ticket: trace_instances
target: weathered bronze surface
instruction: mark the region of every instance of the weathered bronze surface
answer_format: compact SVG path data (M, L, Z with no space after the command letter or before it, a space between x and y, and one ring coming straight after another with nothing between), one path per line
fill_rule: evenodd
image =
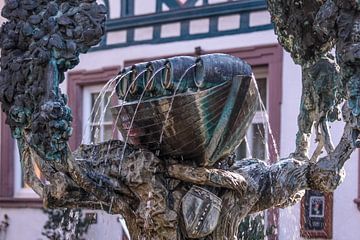
M179 57L156 61L164 63L164 70L158 73L164 77L155 80L162 81L153 84L161 88L147 90L153 93L161 93L165 95L159 95L148 96L142 101L135 100L121 104L113 109L114 120L118 119L117 125L123 136L131 144L157 152L157 155L163 158L173 158L186 162L190 161L198 165L212 165L218 161L229 156L242 141L255 113L258 103L258 95L250 66L238 58L222 54L213 54L199 57L194 69L190 68L196 63L192 57ZM120 84L121 88L128 87L127 89L119 89L120 97L125 97L122 93L129 93L134 98L139 98L143 92L147 92L146 81L140 76L133 82L137 75L129 75L129 79L125 79L128 84ZM134 73L144 71L143 66L155 66L151 62L132 66ZM155 71L151 69L150 74L146 68L142 76L144 76L151 80ZM194 70L190 76L185 75L187 70ZM141 92L132 91L132 86L136 86ZM164 81L166 78L170 79L165 85ZM124 74L131 70L125 69Z
M197 186L193 186L185 195L182 199L181 206L182 204L182 210L185 228L185 230L190 238L194 238L205 237L213 232L215 229L220 216L221 208L222 204L222 200L214 194L202 188Z
M12 0L7 2L1 12L2 16L10 20L1 27L0 39L2 52L1 61L0 88L0 99L2 103L2 108L8 115L7 122L11 127L14 137L21 143L25 138L24 131L31 132L26 140L40 154L47 159L59 161L67 152L67 142L72 132L71 123L72 119L71 111L67 106L67 97L61 93L59 85L64 79L64 72L78 65L80 53L86 53L90 47L99 43L101 37L104 33L104 26L106 9L103 5L99 5L94 1L37 1L33 0L25 1Z
M239 59L225 55L207 55L200 58L180 57L154 61L127 68L121 73L127 76L118 86L119 97L126 101L117 124L126 135L134 116L134 128L129 131L129 144L114 140L95 145L82 145L73 154L67 144L71 131L72 112L67 106L67 99L58 86L64 79L64 73L78 63L79 55L98 43L103 34L106 9L94 0L25 0L7 0L1 15L10 20L1 26L0 44L1 50L0 95L3 110L7 115L7 121L19 146L25 181L42 197L46 207L103 209L115 214L122 214L127 222L132 239L205 239L209 240L230 239L235 240L240 221L249 214L273 207L286 207L299 201L305 189L327 192L334 191L344 179L344 164L356 148L360 146L360 99L359 44L360 8L356 0L326 0L306 1L268 0L269 9L280 42L302 68L303 86L295 153L270 165L258 159L234 160L230 155L243 137L255 108L250 66ZM333 146L327 122L337 120L341 115L345 124L343 136L337 146ZM318 145L311 157L308 153L312 125L315 125ZM40 168L44 179L37 178L34 169L35 164ZM335 59L329 52L333 46L337 49ZM326 150L327 156L319 158L322 148ZM121 111L118 105L114 110L114 115ZM159 142L165 120L164 136ZM135 115L136 104L140 107ZM168 112L172 101L174 107Z

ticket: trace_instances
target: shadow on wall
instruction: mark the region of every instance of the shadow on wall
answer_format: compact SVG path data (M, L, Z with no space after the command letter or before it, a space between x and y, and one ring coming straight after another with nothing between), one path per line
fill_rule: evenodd
M7 214L5 214L4 213L3 218L0 223L0 240L4 240L6 239L6 235L7 229L9 226L9 218Z

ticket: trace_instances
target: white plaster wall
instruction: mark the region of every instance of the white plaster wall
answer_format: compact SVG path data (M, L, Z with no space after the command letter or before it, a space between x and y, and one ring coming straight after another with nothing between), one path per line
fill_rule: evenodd
M357 197L358 183L358 156L358 152L354 152L350 160L345 164L346 176L345 180L342 184L336 191L334 197L334 213L333 224L334 230L333 239L338 240L360 239L360 212L357 208L353 201ZM341 133L339 130L337 133Z
M333 225L333 239L338 240L345 240L360 239L360 213L352 200L357 197L358 159L358 152L355 152L345 166L347 174L344 183L334 192ZM287 156L294 151L295 137L297 130L297 116L299 109L301 94L299 90L301 87L301 69L293 63L289 54L285 52L283 67L283 95L282 102L281 133L281 157ZM295 240L300 239L300 204L294 206L280 211L280 240ZM331 125L331 130L334 143L339 142L343 129L343 124L339 122Z
M119 31L111 32L107 33L107 40L106 38L107 44L113 44L124 43L126 42L127 34L125 30L121 31Z
M115 18L119 18L121 14L120 15L121 11L121 1L119 0L110 0L109 2L110 6L109 11L109 16L111 19Z
M134 0L134 14L137 15L143 15L153 13L156 11L156 1L154 0Z
M210 24L210 19L208 18L202 18L204 19L199 19L191 20L189 24L189 32L191 35L196 34L207 33L209 32Z
M134 39L135 41L150 40L153 38L153 27L151 26L147 27L136 28L134 31Z
M177 23L173 23L165 24L161 25L161 38L173 37L180 36L181 32L181 23L179 22L175 22Z
M92 69L96 69L108 66L123 65L124 61L163 56L184 54L185 53L193 53L195 48L196 47L200 46L207 51L213 51L226 49L271 44L277 43L276 37L273 33L272 29L267 31L257 32L244 34L218 37L188 41L174 42L153 45L149 44L131 46L118 49L113 49L102 51L89 52L88 54L84 54L80 56L80 64L73 70Z
M294 64L289 54L285 53L283 60L283 93L281 111L281 128L280 151L280 156L283 157L287 156L294 150L295 142L295 138L297 130L297 117L301 94L300 90L301 88L301 69ZM300 233L299 229L300 227L300 222L299 218L300 214L300 209L298 204L296 206L282 210L280 210L280 216L279 223L280 221L279 238L281 240L294 240L299 239Z
M210 4L214 4L226 2L229 0L208 0L208 3Z
M233 14L235 15L230 15L219 17L218 22L218 30L220 31L224 31L228 30L237 29L240 27L240 14Z
M98 215L97 224L91 226L88 231L86 235L86 240L118 240L122 239L123 233L120 222L118 221L119 215L112 215L99 211L97 211Z
M272 23L271 22L271 17L269 12L267 11L259 11L255 12L251 12L250 14L249 21L249 26L252 27L264 25Z
M0 11L2 9L5 3L5 1L4 0L0 0ZM3 21L4 22L5 19L1 16L1 13L0 16L0 25Z
M42 209L32 209L28 208L22 209L10 209L0 208L0 221L2 221L5 213L9 216L9 226L7 230L6 235L0 235L0 240L33 240L48 239L41 235L44 225L47 220L47 215L43 213ZM88 240L117 240L122 239L123 234L120 223L118 220L119 215L110 215L106 213L100 211L96 211L98 215L97 223L90 226L87 233L84 237Z
M3 215L6 214L9 216L9 226L6 235L5 240L20 240L33 239L35 240L40 239L44 239L41 234L42 227L46 221L47 218L45 214L43 214L41 210L35 209L6 209L0 208L0 221L3 220Z

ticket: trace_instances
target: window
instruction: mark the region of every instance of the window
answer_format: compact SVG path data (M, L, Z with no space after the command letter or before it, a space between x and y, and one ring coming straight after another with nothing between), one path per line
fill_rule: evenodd
M2 113L0 119L1 119L0 130L1 139L0 150L0 207L29 207L40 208L42 205L41 201L37 194L34 193L29 187L25 185L22 179L21 169L21 165L19 155L16 144L14 140L11 136L10 128L4 123L6 118L4 113Z
M70 72L68 75L68 87L69 105L73 112L74 119L73 120L73 134L69 142L72 149L76 149L81 142L89 143L93 140L100 141L105 140L109 137L110 121L111 115L109 111L104 111L107 102L105 97L98 99L100 100L99 105L102 116L105 121L100 124L96 121L95 114L90 118L91 112L91 107L95 104L96 96L101 90L104 85L111 79L118 74L120 68L118 65L113 67L108 67L96 70ZM86 123L88 123L90 119L90 124L91 124L98 129L98 139L91 139L90 127L86 127ZM109 106L113 105L112 101ZM112 125L111 130L112 132Z
M255 68L253 69L256 79L262 104L259 104L257 111L255 114L254 118L245 138L236 151L237 159L249 158L253 157L255 158L264 160L269 159L268 136L269 131L268 129L269 127L267 121L266 109L262 109L267 106L267 67L261 67L259 68Z
M109 91L102 93L100 92L103 86L100 85L96 86L84 87L83 100L83 135L84 133L83 140L86 143L98 143L106 141L114 138L118 138L118 132L116 127L114 127L112 114L110 108L116 100L113 100L117 97ZM111 88L106 90L112 90Z
M25 183L24 176L23 176L21 164L19 150L16 142L14 142L14 167L15 171L14 178L14 197L17 198L39 198L39 196L32 190L30 186ZM36 165L34 168L37 177L41 179L41 174L40 170Z

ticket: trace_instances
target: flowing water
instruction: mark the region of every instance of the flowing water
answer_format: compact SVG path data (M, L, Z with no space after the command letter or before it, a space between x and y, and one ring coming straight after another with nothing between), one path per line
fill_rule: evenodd
M154 79L156 75L162 71L166 67L161 67L163 68L158 69L151 77L147 83L138 101L138 103L136 107L134 112L134 116L132 117L131 121L126 137L122 151L122 153L120 159L119 167L118 171L120 175L122 164L126 149L129 138L130 132L132 128L138 109L141 103L146 91ZM148 195L147 204L145 215L144 228L145 228L150 224L151 212L151 207L152 201L151 203L152 196L152 192L150 191ZM155 174L152 180L154 186L155 183ZM122 106L118 114L119 116L122 109Z
M138 101L138 103L136 107L134 112L134 116L132 117L128 131L124 142L124 146L122 150L122 153L120 159L119 168L118 172L120 173L122 165L123 157L124 159L125 152L129 138L131 129L132 129L133 124L139 107L147 89L150 85L154 79L156 75L162 71L164 68L165 70L165 66L159 69L154 73L146 84L146 85Z
M272 142L272 146L274 149L275 154L277 159L275 160L279 160L278 144L277 146L277 144L270 124L269 117L268 113L263 101L262 100L258 86L256 82L255 78L252 78L252 81L254 81L257 93L263 118L264 119L267 126L268 132L270 136Z
M120 80L125 79L123 78L132 72L133 71L129 71L127 74L123 75L120 79L116 84L107 100L99 121L100 123L100 124L104 121L105 113L105 112L108 108L112 98L116 91L118 85L123 81ZM125 98L133 85L134 85L140 76L146 72L146 70L141 71L131 83L126 93ZM111 214L112 207L114 202L114 197L112 197L111 200L109 208L108 213ZM112 139L114 138L114 129L116 129L116 120L113 128L111 140ZM109 144L107 151L105 155L106 157L109 153L111 145ZM97 135L99 133L97 132L94 137L94 139L97 139ZM107 158L105 158L105 166L107 163ZM105 169L104 167L103 174L104 174ZM118 117L120 113L121 112L119 112Z
M112 207L114 202L114 196L112 196L110 204L108 213L111 214Z
M117 127L116 125L119 119L121 113L123 109L124 104L126 101L127 97L131 90L131 89L136 82L140 76L146 72L146 70L144 70L140 72L136 77L130 84L128 88L125 93L124 97L122 101L120 109L114 122L111 139L113 140L115 136L115 133L117 129Z
M131 71L123 75L120 75L114 78L107 82L101 90L97 98L95 99L94 106L92 106L92 110L91 110L89 118L84 129L82 141L82 145L85 141L85 136L87 136L86 132L87 132L89 127L90 127L92 120L93 119L97 119L100 113L101 105L102 104L99 104L104 98L107 92L111 89L111 85L116 81L119 81L116 85L120 83L127 75L131 73ZM94 126L91 126L90 131L91 134L93 131ZM98 130L97 128L95 135L99 134L98 133ZM116 87L111 91L115 91ZM99 121L98 124L101 124L101 121ZM93 117L93 115L95 111L95 115ZM104 111L107 109L105 107ZM104 113L100 114L104 115ZM93 142L90 143L93 144Z
M250 147L247 137L245 136L244 140L246 144L246 148L248 156L248 157L252 158L253 157L252 154L252 149Z
M121 82L124 78L126 76L132 72L133 71L130 71L124 75L120 76L119 76L115 79L119 79L119 80L114 87L106 101L106 103L100 118L99 121L100 126L104 121L105 113L106 112L108 108L112 98L116 91L117 87ZM146 72L146 70L141 71L131 83L125 95L125 99L131 88L136 82L140 76ZM106 157L109 153L111 148L111 144L109 144L106 153L100 157L105 157L105 166L107 163L108 158ZM111 139L112 141L114 138L114 129L116 129L116 123L118 119L118 116L113 127ZM99 132L100 131L96 131L93 137L91 138L96 139L97 139ZM113 203L113 198L110 205L109 212L110 213ZM105 169L104 167L102 174L104 174ZM106 88L104 93L108 92ZM101 186L102 182L100 179L100 184ZM97 111L99 111L100 105L99 106ZM118 115L119 116L121 111L120 110ZM106 95L101 93L103 92L100 93L104 96ZM91 156L92 156L94 152L92 152ZM95 108L96 104L94 104Z
M268 162L270 161L270 151L268 141L268 135L267 133L269 132L268 127L269 129L269 124L265 121L266 124L261 124L262 125L264 129L263 130L260 128L260 124L257 124L256 125L257 130L261 138L263 144L265 148L264 151L264 160ZM267 119L264 116L265 113L262 111L267 111L265 108L265 110L261 110L262 121L263 120Z
M121 83L126 76L131 73L131 71L123 75L118 76L112 79L108 82L105 85L102 89L99 95L96 99L89 118L88 124L85 128L85 133L88 129L92 119L91 117L95 112L95 119L101 114L98 124L101 125L104 120L105 112L109 106L112 97L116 91L117 85ZM150 79L146 85L144 90L140 97L139 102L135 110L135 113L131 121L130 127L127 135L125 140L123 150L121 156L121 161L124 157L125 151L129 137L130 131L134 122L135 116L141 102L148 87L151 83L156 75L166 67L158 69ZM124 97L124 101L118 113L115 123L117 122L124 105L124 103L129 93L131 88L136 82L140 76L146 72L146 70L141 71L131 83L126 92ZM101 106L99 102L104 100L105 95L109 92L111 85L118 80L118 81L107 99L105 99L105 106L102 113L100 112ZM114 203L114 199L112 198L109 206L108 213L111 214L112 207ZM94 136L90 139L96 139L99 133L98 128ZM113 139L116 128L116 126L114 125L111 138ZM151 207L151 202L150 197L147 203ZM110 152L110 143L106 155ZM119 173L121 169L121 162L120 163L119 168ZM104 210L103 204L101 204L102 209ZM91 134L93 131L93 126L91 129ZM149 220L146 220L147 224L149 224ZM84 137L82 141L84 143ZM107 161L107 158L104 160ZM148 215L150 216L150 212Z
M171 112L175 97L180 87L183 80L188 72L195 67L196 67L196 64L195 64L186 69L185 71L182 76L181 76L174 92L172 96L170 104L169 109L167 112L164 123L162 127L162 128L159 141L159 146L160 146L163 140L163 137L164 133L170 113Z
M253 78L258 96L260 107L261 115L260 123L262 122L264 127L263 132L260 128L260 124L256 124L257 129L258 127L258 132L264 144L266 155L265 153L265 157L268 163L270 157L269 145L268 136L270 137L272 146L276 155L277 161L279 158L278 147L273 134L269 120L269 116L267 110L263 101L262 100L258 86L254 78ZM266 210L263 215L263 219L262 223L264 226L265 236L266 234L266 232L272 228L271 223L277 223L277 215L272 213L275 210ZM247 139L245 139L246 145L247 150L250 156L253 151L250 146ZM274 192L273 185L270 177L270 191L272 195ZM276 233L277 233L277 229L273 229ZM269 239L266 235L264 239Z
M119 83L121 83L121 81L118 81L115 86L113 90L108 98L102 114L101 116L100 123L104 121L105 113L105 112L109 106L109 105L111 101L112 97L116 91L116 89ZM126 98L128 93L132 87L136 82L140 76L144 74L147 71L145 70L144 70L140 72L131 83L126 92L125 97ZM114 129L116 129L116 123L118 119L118 117L117 118L113 127L113 129L111 139L112 141L114 138ZM109 144L105 155L106 157L109 153L111 146L111 144ZM97 137L95 134L94 139L98 138ZM118 116L119 116L120 116L120 112L119 110ZM122 110L123 105L122 103L121 110ZM107 157L105 163L106 164L107 162Z
M110 103L113 96L116 92L117 86L122 82L121 80L125 78L123 77L121 77L119 81L118 81L113 89L110 94L107 100L99 121L101 124L104 121L105 113L108 108ZM132 82L129 88L130 89L135 82L136 84L136 82L141 75L146 72L146 70L142 70L144 71L140 72ZM126 76L132 72L133 71L130 71L123 76ZM96 140L98 135L95 135L94 138ZM100 131L95 132L98 134L99 132ZM106 92L105 93L106 95Z
M117 76L106 83L101 90L99 95L98 96L95 100L94 105L91 110L90 115L86 124L83 131L82 145L85 141L86 132L90 126L93 114L94 114L95 110L96 109L96 115L98 114L99 110L99 108L97 108L97 110L95 106L100 105L99 103L108 90L112 83L118 79L118 76ZM94 118L95 120L95 117ZM92 129L91 130L92 132Z

